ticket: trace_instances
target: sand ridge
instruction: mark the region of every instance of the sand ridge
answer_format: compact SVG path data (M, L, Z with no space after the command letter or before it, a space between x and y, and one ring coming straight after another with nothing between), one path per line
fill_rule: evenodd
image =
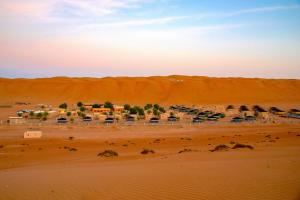
M143 104L148 103L175 104L212 104L235 103L295 103L300 102L300 80L276 79L240 78L216 78L196 76L170 76L162 77L155 76L151 77L117 77L95 78L75 78L61 77L49 78L27 79L12 79L0 78L0 103L13 103L17 101L21 101L35 103L59 103L64 102L75 103L80 100L86 102L102 102L108 100L117 103L128 103Z

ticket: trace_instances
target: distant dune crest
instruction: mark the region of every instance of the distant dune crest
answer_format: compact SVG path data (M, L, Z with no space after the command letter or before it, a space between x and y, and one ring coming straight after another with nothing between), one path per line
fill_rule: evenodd
M244 78L215 78L195 76L172 76L162 77L157 76L153 77L117 77L95 78L74 78L60 77L32 79L0 79L0 103L10 103L23 101L34 103L56 103L63 102L74 103L78 101L93 102L99 102L108 100L117 103L128 103L143 104L147 103L176 104L212 104L235 103L295 103L300 102L300 80L270 79Z

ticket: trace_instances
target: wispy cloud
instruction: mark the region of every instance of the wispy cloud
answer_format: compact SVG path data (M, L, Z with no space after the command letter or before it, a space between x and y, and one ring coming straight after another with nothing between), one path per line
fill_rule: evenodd
M132 20L127 21L123 21L107 23L92 24L88 25L81 26L81 28L93 29L104 28L115 28L134 27L139 26L154 25L158 25L170 23L189 18L189 16L172 16L170 17L154 18L150 19Z
M264 13L276 12L288 10L293 10L300 9L300 4L293 4L291 5L284 5L276 6L260 7L245 9L238 10L236 11L229 12L215 13L217 12L207 13L204 14L196 17L199 19L208 18L221 18L238 16L247 14Z
M29 17L36 18L36 20L48 18L52 18L67 17L62 14L70 14L69 18L74 16L81 17L98 17L118 12L121 9L135 8L141 4L151 2L151 0L41 0L25 0L27 1L19 0L2 0L0 3L0 9L1 15L23 17Z

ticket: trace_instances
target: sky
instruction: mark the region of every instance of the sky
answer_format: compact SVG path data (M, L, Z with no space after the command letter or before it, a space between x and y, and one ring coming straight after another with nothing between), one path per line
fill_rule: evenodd
M0 0L0 77L7 77L11 78L22 77L27 78L61 76L84 77L173 75L175 74L199 76L230 77L294 78L300 80L300 0Z

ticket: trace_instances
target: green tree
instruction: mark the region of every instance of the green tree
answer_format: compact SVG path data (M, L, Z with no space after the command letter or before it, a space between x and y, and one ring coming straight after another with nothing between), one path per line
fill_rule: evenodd
M83 105L83 103L79 101L77 104L78 107L82 107Z
M100 108L101 107L100 104L94 104L93 103L92 108Z
M152 108L154 106L151 104L146 104L144 107L145 110L148 110Z
M138 108L138 115L143 116L145 115L144 109L140 108L139 110Z
M48 112L43 112L43 117L46 117L50 114Z
M67 112L67 116L70 117L72 113L71 112Z
M125 104L124 106L124 110L130 111L131 106L129 104Z
M19 112L16 114L20 117L22 117L23 113Z
M156 109L153 109L153 115L156 116L160 116L160 112Z
M43 117L43 113L40 112L36 114L36 116L39 120L40 119Z
M107 101L107 102L104 103L104 108L108 108L113 109L113 104L112 103Z
M65 103L63 103L59 105L59 108L63 109L67 109L68 105Z
M161 113L165 113L166 112L164 108L165 107L159 107L159 109L158 109Z
M29 115L30 117L34 117L34 112L32 111L30 111Z
M85 112L86 108L85 110L85 107L81 106L80 109L81 112Z
M154 104L153 108L154 106L154 109L159 110L160 106L158 104Z
M129 113L132 114L137 114L138 112L136 108L137 107L133 107L129 109Z

